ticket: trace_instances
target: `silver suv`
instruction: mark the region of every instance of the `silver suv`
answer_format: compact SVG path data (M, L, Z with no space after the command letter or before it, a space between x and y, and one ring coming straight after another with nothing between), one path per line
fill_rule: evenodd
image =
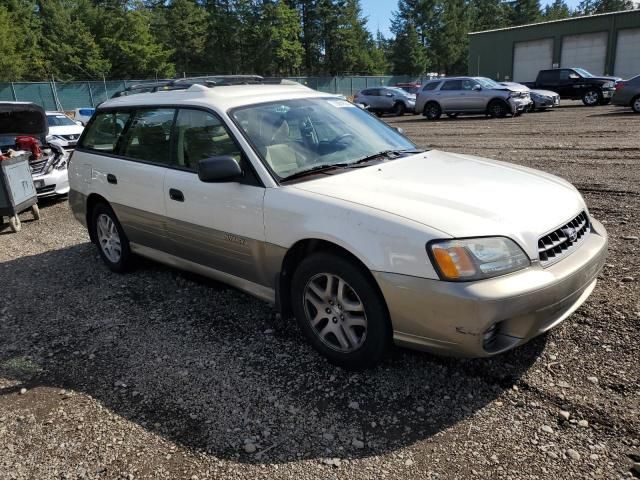
M379 88L370 88L360 91L354 97L354 103L366 106L368 110L380 116L384 113L390 112L396 115L402 115L407 112L413 113L415 109L416 95L407 92L401 88L393 87L381 87Z
M490 79L482 77L453 77L449 78L443 78L426 83L420 92L416 101L416 112L421 113L431 120L437 120L443 113L453 118L463 113L482 113L494 117L504 117L509 114L515 115L526 110L531 102L529 91L526 87L504 86Z

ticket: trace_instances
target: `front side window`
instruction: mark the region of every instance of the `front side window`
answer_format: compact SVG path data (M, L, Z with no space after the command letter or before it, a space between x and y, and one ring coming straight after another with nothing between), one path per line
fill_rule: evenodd
M232 138L218 117L208 112L189 109L180 109L178 115L175 128L176 156L176 162L179 167L197 171L199 161L205 159L218 156L231 156L241 165L241 151Z
M375 154L391 150L398 151L414 149L415 147L409 140L387 125L349 102L333 98L306 98L239 107L230 112L232 118L243 131L263 161L280 180L313 168L339 164L348 165Z
M159 108L157 109L141 109L136 111L123 143L121 154L126 157L166 165L170 163L170 144L171 130L175 114L175 109L167 108Z
M445 82L443 86L442 85L441 90L462 90L462 81L460 80L450 80Z
M441 82L440 81L436 81L434 82L430 82L425 85L423 89L423 91L431 91L436 89L437 87Z
M98 111L87 128L78 148L82 148L91 150L95 150L106 153L115 153L116 147L123 131L130 117L131 113L127 111Z

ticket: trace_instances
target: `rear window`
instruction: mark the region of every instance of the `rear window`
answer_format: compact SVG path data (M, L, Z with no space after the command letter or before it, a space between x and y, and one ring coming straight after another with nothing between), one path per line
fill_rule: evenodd
M445 82L441 89L442 90L462 90L462 80L450 80Z
M115 111L106 111L96 113L81 139L80 148L108 153L114 153L123 130L129 120L130 112L124 111L119 112Z
M433 81L435 82L430 82L425 85L423 89L423 91L428 91L435 90L437 87L441 82L439 81Z
M541 71L539 75L539 81L542 83L548 83L556 81L559 79L559 72L558 70L552 71L554 70L551 70L547 71Z

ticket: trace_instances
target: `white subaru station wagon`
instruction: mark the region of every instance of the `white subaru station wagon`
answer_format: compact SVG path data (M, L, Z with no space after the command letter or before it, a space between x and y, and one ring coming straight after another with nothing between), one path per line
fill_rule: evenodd
M550 174L502 162L460 154L421 150L395 129L347 101L288 82L276 84L205 86L116 98L101 104L89 122L70 162L71 205L76 218L85 225L104 262L115 272L127 271L136 255L216 279L274 304L285 318L295 318L308 341L333 363L349 368L366 368L378 363L391 343L451 355L486 357L509 350L556 326L578 308L592 292L606 256L607 234L602 225L590 215L582 197L571 184Z

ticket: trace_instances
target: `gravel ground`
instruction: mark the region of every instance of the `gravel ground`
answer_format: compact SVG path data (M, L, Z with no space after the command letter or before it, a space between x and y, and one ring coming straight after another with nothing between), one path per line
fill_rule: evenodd
M640 135L640 117L612 107L587 108L569 103L556 111L500 120L465 118L428 122L417 116L387 119L421 146L481 155L535 167L567 178L580 188L592 211L607 227L611 236L609 261L592 296L572 317L549 334L507 354L487 360L448 359L396 348L376 370L355 374L332 367L306 345L295 327L274 317L269 306L223 285L144 261L135 272L122 276L111 273L102 265L83 228L74 221L65 200L43 204L41 222L25 222L19 235L0 230L0 479L98 478L368 479L391 478L451 479L632 478L634 461L640 463L640 348L637 335L640 324Z

